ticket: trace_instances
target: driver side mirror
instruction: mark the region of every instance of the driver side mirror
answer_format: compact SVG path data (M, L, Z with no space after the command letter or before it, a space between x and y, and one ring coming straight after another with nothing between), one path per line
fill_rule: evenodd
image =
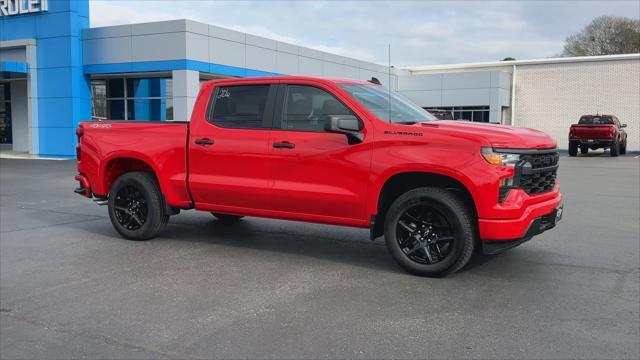
M352 115L330 115L325 125L325 131L329 132L345 134L347 137L350 145L362 142L364 138L362 133L360 132L362 129L362 125L358 118Z
M627 124L621 124L620 127L622 128L626 128L627 126Z

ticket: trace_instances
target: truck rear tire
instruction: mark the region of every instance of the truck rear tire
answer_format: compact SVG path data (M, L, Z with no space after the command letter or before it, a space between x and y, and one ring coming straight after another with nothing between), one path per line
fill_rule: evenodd
M228 223L237 221L244 217L244 216L233 215L217 213L211 212L212 215L222 222L228 222Z
M588 154L589 150L589 147L585 145L581 145L580 148L580 150L581 154L585 155Z
M109 216L114 227L124 238L138 241L151 239L159 234L168 222L169 217L166 213L165 201L155 178L152 174L144 172L130 172L124 174L117 179L113 185L110 192L108 202Z
M610 156L612 157L616 157L619 155L620 149L620 143L617 141L615 141L610 148Z
M621 145L620 150L620 154L622 155L626 154L626 149L627 145L626 141Z
M575 157L573 156L577 156L577 152L578 148L577 144L574 142L570 142L568 151L570 156Z
M476 241L475 229L473 219L464 203L456 196L445 189L430 187L424 187L409 191L397 198L390 207L385 217L384 231L386 244L391 254L398 264L409 272L420 276L441 277L459 270L467 264L473 254Z

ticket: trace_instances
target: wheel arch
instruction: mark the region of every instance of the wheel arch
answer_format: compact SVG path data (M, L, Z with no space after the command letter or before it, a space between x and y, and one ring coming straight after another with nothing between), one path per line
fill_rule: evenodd
M160 187L161 193L164 194L163 187L159 180L157 170L152 166L152 162L145 158L144 156L128 154L115 154L104 160L103 165L102 165L99 178L101 181L103 195L108 195L113 184L119 177L128 172L138 171L151 173Z
M383 235L386 212L395 199L406 192L416 188L430 186L448 189L455 193L463 202L475 220L478 216L475 198L473 194L469 189L469 181L451 174L444 174L439 172L427 171L418 171L412 170L410 171L397 172L390 175L376 188L375 197L371 211L372 222L370 232L372 240Z

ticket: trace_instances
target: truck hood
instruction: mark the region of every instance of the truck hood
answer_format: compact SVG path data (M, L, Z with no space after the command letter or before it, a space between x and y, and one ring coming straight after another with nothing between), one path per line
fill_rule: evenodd
M544 149L556 147L556 142L548 135L542 131L526 128L521 128L502 125L461 121L454 121L443 120L421 123L422 126L429 127L436 127L445 132L451 133L455 135L468 138L472 137L481 138L495 148L532 149Z

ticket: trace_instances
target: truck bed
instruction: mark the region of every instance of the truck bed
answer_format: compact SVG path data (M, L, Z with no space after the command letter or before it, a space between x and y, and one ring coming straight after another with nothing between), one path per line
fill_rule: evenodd
M189 129L188 122L102 121L98 122L81 122L82 134L78 134L82 145L82 153L78 155L79 169L90 181L93 193L99 195L107 195L111 185L119 175L119 170L124 160L131 164L139 164L141 170L148 170L148 164L152 164L154 172L157 176L162 191L170 205L184 207L191 203L187 187L187 142ZM115 161L111 161L116 158L121 158Z

